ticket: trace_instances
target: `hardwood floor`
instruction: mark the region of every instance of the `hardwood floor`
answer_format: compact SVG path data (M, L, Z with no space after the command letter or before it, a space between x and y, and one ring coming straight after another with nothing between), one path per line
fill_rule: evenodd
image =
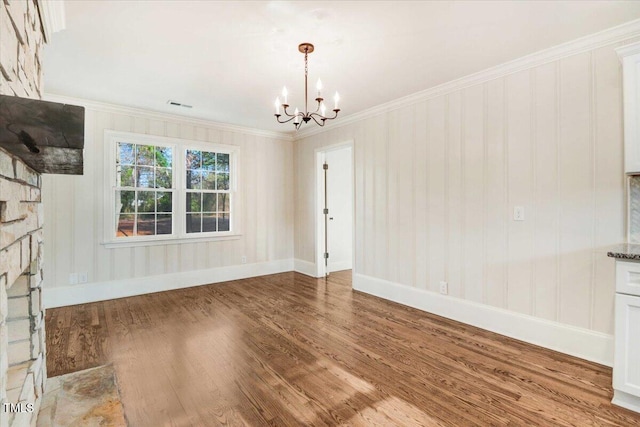
M640 426L640 415L611 405L611 369L455 322L351 290L350 271L331 274L329 280L311 278L293 272L122 299L47 310L46 321L49 376L54 376L107 363L115 365L126 415L131 426L300 425L463 426L507 425L580 426L607 425Z

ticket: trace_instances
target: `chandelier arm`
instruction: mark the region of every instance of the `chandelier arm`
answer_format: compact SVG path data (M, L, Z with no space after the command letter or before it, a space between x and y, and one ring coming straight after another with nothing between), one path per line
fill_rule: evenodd
M287 123L294 119L297 116L290 116L290 118L286 120L282 120L280 119L281 115L275 115L278 123Z
M312 118L315 123L321 127L323 127L325 122L325 118L323 116L312 113L310 116ZM316 119L316 115L317 116L321 118L321 122L320 122Z
M283 111L286 116L291 117L295 117L295 114L291 114L288 112L287 111L287 107L288 109L289 105L283 104Z

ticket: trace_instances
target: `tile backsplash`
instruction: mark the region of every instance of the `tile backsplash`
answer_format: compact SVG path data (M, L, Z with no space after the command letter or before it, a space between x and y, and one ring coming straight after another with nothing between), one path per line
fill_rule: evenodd
M629 181L629 189L628 193L629 201L629 243L640 243L640 175L632 175L628 177Z

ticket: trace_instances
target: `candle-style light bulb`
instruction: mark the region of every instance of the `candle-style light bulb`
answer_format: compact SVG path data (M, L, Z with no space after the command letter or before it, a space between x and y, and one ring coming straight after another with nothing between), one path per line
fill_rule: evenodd
M299 111L297 107L295 110L294 116L295 114L294 123L297 124L299 123Z
M326 116L326 107L323 101L320 106L321 115L324 116Z
M286 88L287 87L283 87L282 94L284 100L283 105L288 103L287 100L288 92Z
M275 108L275 114L278 115L280 114L280 101L278 96L275 100L274 104Z
M321 97L322 83L320 79L318 79L316 87L317 87L317 97L319 98Z
M334 109L336 110L338 109L338 105L340 98L340 97L337 91L336 92L334 96L334 102L335 104Z

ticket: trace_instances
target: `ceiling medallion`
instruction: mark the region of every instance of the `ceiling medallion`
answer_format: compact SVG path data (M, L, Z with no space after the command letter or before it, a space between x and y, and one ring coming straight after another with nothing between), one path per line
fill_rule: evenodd
M326 120L332 120L336 118L340 109L338 108L339 96L338 92L335 93L334 102L333 117L328 117L325 115L326 111L324 100L321 95L322 84L319 78L317 84L317 96L314 100L318 103L315 112L308 112L308 90L307 86L308 74L308 55L314 51L314 46L310 43L303 43L298 46L298 50L304 54L305 68L305 77L304 81L305 91L305 101L304 112L300 112L297 107L294 113L290 114L287 110L289 106L288 101L288 92L285 86L282 91L283 101L282 105L278 96L274 102L275 110L275 117L279 123L286 123L292 121L297 131L302 123L306 123L313 119L315 123L320 126L324 126ZM281 120L282 115L280 111L281 106L282 107L285 118Z

